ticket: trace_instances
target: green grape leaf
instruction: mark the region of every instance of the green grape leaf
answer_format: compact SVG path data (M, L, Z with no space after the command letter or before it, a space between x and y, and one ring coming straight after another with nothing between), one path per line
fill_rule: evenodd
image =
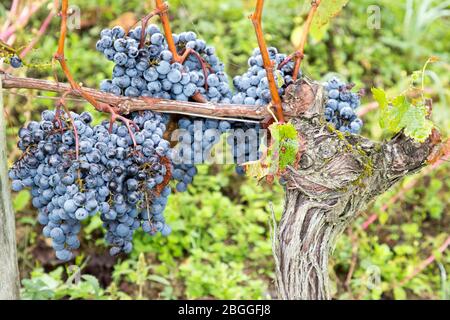
M268 165L264 162L265 161L261 159L257 161L253 161L245 163L246 173L249 177L251 177L255 178L259 180L271 174L270 165Z
M324 25L319 29L310 29L309 34L315 42L319 42L322 41L328 30L330 26L330 23L327 23ZM294 47L298 47L300 44L301 39L303 31L303 25L294 28L291 33L290 40L292 44Z
M339 14L343 7L347 4L348 0L328 0L321 2L313 19L312 22L310 31L312 34L319 35L323 33L322 28L327 28L328 24L332 18Z
M293 46L296 47L300 44L300 39L302 34L303 28L303 26L298 26L294 28L291 33L290 40Z
M311 29L309 33L312 38L313 39L317 42L318 42L322 41L328 30L330 26L330 22L326 23L319 28L315 28Z
M284 78L282 72L279 70L277 70L273 73L275 73L275 80L278 88L279 88L283 87L284 83Z
M281 142L284 139L296 139L298 134L294 126L290 123L285 123L281 124L277 123L275 123L271 125L270 124L269 128L272 138L276 140L277 142Z
M246 163L246 170L248 175L260 179L270 175L279 175L289 165L294 165L297 163L298 155L300 148L299 137L297 131L293 125L289 123L275 123L268 127L272 138L272 144L265 150L264 155L260 160Z
M384 90L382 89L376 88L372 88L371 91L374 97L374 98L378 103L380 108L383 110L387 107L388 103L387 96Z
M375 99L378 103L380 108L380 127L389 131L389 132L396 133L404 129L404 133L408 136L420 142L425 141L430 134L434 124L427 117L427 108L423 105L415 105L409 102L406 96L400 95L392 99L389 99L383 89L376 88L372 88L372 92Z
M400 126L405 128L405 134L410 137L420 142L424 142L429 136L434 126L432 121L426 118L427 116L427 110L425 106L415 106L411 105L408 109L403 116L401 121Z
M273 139L273 144L269 149L272 153L272 157L274 156L278 157L279 167L280 170L284 170L288 165L295 163L297 155L299 148L298 138L298 134L295 128L291 123L287 123L281 124L273 123L269 128L270 132Z
M388 131L396 133L400 131L403 127L401 126L403 115L408 111L409 105L405 97L403 96L397 96L392 100L390 105L388 105L382 113L381 118L385 118L385 127Z

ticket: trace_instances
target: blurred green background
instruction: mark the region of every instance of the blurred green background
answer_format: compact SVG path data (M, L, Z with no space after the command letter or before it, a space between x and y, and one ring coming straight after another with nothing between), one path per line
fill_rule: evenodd
M165 213L174 232L168 237L151 237L140 232L135 235L133 254L116 258L109 257L99 217L87 222L81 235L82 243L74 268L57 262L48 242L43 238L27 190L15 194L13 199L16 212L19 265L22 279L22 297L36 299L62 298L117 299L139 298L146 299L254 299L275 298L269 224L272 203L277 218L282 213L283 193L281 186L257 185L256 181L236 176L232 166L199 166L200 172L187 193L172 195ZM331 260L330 270L334 299L450 299L450 254L438 248L450 237L450 195L449 162L440 164L421 173L407 178L373 203L342 236ZM367 92L361 108L369 111L363 117L365 124L363 134L377 140L388 138L378 126L378 115L370 93L370 87L379 86L393 93L402 91L408 87L407 75L420 68L431 55L440 59L429 67L426 80L426 92L434 101L433 120L446 137L450 130L449 93L450 63L450 1L384 1L352 0L331 23L321 39L310 37L303 66L303 73L319 81L334 72ZM213 46L226 65L230 77L245 71L247 58L256 44L253 28L247 17L252 12L255 1L239 0L170 0L170 15L174 32L193 30ZM119 24L129 27L153 8L153 1L122 0L106 1L70 0L80 14L81 29L69 31L66 55L75 78L86 86L97 87L102 79L109 78L113 65L95 50L95 43L102 28ZM267 0L263 19L266 41L286 54L291 52L309 8L310 1L290 0ZM11 164L20 155L16 147L18 128L29 120L38 118L42 110L54 107L53 95L43 92L20 90L5 91ZM55 17L45 35L25 60L40 66L12 71L17 75L52 79L53 71L41 65L50 62L57 45L59 19ZM48 1L20 1L21 5L40 4L39 8L24 27L19 28L14 36L14 47L26 46L35 36L48 11ZM380 7L381 29L372 29L367 26L372 14L371 5ZM5 22L12 0L0 3L0 27ZM74 100L70 106L75 110L93 110L90 106ZM373 214L378 218L366 230L361 226ZM424 268L419 268L423 261L432 254L435 259ZM79 267L82 275L80 281L73 281Z

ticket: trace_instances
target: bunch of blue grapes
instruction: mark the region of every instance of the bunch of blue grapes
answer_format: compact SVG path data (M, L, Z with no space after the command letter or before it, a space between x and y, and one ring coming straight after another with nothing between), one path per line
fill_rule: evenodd
M93 146L89 146L95 131L89 126L91 119L90 115L86 113L79 115L72 114L75 126L79 129L80 152L82 161L75 161L74 147L75 142L73 132L68 125L68 116L64 114L59 115L56 122L55 111L44 111L40 122L31 121L28 126L20 129L18 147L23 151L23 155L15 164L9 173L14 191L19 191L26 187L31 188L32 203L39 211L38 222L44 226L43 231L44 236L53 239L52 244L58 259L66 261L72 258L71 251L78 248L80 244L77 235L80 231L81 221L96 213L98 205L96 192L91 189L85 191L81 185L81 179L95 183L101 168L97 163L102 155L98 152L91 152Z
M341 131L356 134L360 133L363 123L361 119L357 117L355 110L360 104L360 96L358 93L354 93L350 91L353 86L354 85L342 83L337 77L334 77L327 82L325 82L324 86L327 92L328 99L325 108L325 119L329 122L333 124L335 128Z
M242 164L251 161L256 161L261 157L260 146L262 135L260 130L261 126L258 124L237 122L233 124L233 133L227 136L227 142L231 147L231 152L236 166L235 170L238 175L244 175L245 171Z
M173 180L177 181L176 186L176 191L181 192L186 191L188 185L192 183L197 171L195 164L202 163L206 161L212 149L220 140L220 136L231 129L231 122L223 120L192 118L184 117L178 120L179 134L175 156L173 156L174 168L172 175Z
M168 236L171 232L170 226L166 224L164 215L164 211L166 207L171 190L170 186L165 186L159 195L152 201L151 205L147 206L141 211L140 216L142 223L142 229L147 233L154 236L157 232L161 232L162 236Z
M131 242L134 231L141 226L152 234L160 232L166 235L170 233L170 228L159 215L157 219L149 218L143 219L142 212L149 211L155 214L163 214L155 207L165 202L171 190L165 186L160 193L155 192L163 182L170 165L164 165L160 159L169 155L170 144L162 138L165 127L162 116L149 111L131 114L139 130L131 129L122 124L104 122L96 126L91 125L92 117L87 111L80 114L46 110L42 114L41 122L32 121L27 126L20 129L18 147L24 153L8 173L12 181L12 190L17 191L31 187L32 203L39 211L38 220L43 226L43 235L52 239L52 245L59 260L67 261L73 258L72 251L81 246L77 236L81 228L81 222L98 213L107 229L106 240L113 247L109 250L112 255L122 252L130 252L132 248Z
M224 71L224 65L215 54L215 48L206 45L205 41L198 39L196 34L190 31L172 35L178 54L182 55L187 49L194 50L197 54L190 54L182 64L173 61L173 55L168 49L165 37L156 25L150 25L145 29L144 45L139 47L143 28L138 27L126 33L121 27L115 27L111 29L104 29L101 33L101 37L96 46L97 50L103 53L105 57L115 63L111 80L104 80L100 85L101 90L110 93L132 97L143 96L184 101L190 100L194 94L199 93L208 101L226 103L231 103L232 93L228 83L228 78ZM197 172L194 162L180 164L174 162L173 169L173 179L177 181L176 189L181 192L185 190ZM223 128L229 128L230 124L225 121L220 122L211 120L191 119L183 118L178 121L179 128L186 129L189 125L185 121L202 121L202 129L196 136L204 136L205 130L217 128L223 132ZM193 136L191 140L191 150L198 150L197 145ZM209 148L218 141L200 141Z
M248 69L244 74L234 77L233 84L236 91L231 100L233 104L256 105L266 105L270 103L272 98L262 56L259 48L255 48L251 56L248 60ZM232 147L232 151L236 164L237 162L236 172L241 175L245 173L244 168L238 165L246 162L258 160L260 154L259 149L261 136L259 131L261 127L257 124L241 123L237 123L232 126L236 130L243 130L247 133L243 142L230 135L227 141ZM269 46L268 51L269 57L274 63L274 75L279 95L283 96L286 88L293 83L294 60L286 60L287 54L278 53L277 49ZM298 79L303 75L299 70Z
M195 33L191 31L172 35L179 55L183 54L187 48L195 50L196 55L190 54L182 64L173 61L173 54L169 51L165 37L156 25L150 25L144 30L140 27L131 30L127 33L119 26L109 29L102 30L101 37L96 46L97 50L103 53L106 58L114 62L114 66L111 80L103 80L99 88L105 92L132 97L142 96L187 101L199 91L208 101L230 103L231 93L223 63L216 57L214 48L206 45L205 41L198 39ZM145 31L144 44L140 47L141 33ZM203 66L197 58L203 59Z
M108 129L111 125L106 120L98 130L102 132L102 141L106 143L105 156L106 169L103 173L103 179L108 182L108 187L111 193L109 209L106 202L100 216L107 230L106 239L107 243L113 246L110 251L112 256L121 252L129 253L132 248L132 239L134 231L142 224L142 228L147 232L147 223L151 226L152 234L160 232L167 236L170 232L170 227L166 224L164 219L155 220L151 219L146 222L142 219L142 212L155 205L155 202L168 197L167 190L156 195L155 190L164 183L164 178L170 169L170 163L164 164L161 159L168 156L170 145L168 141L162 138L166 128L164 116L148 111L140 113L132 113L130 118L138 127L139 131L132 130L136 145L135 145L129 132L130 128L114 123L109 133Z
M233 96L231 102L234 104L261 105L266 105L271 102L272 98L270 93L266 70L264 68L263 59L259 48L255 48L252 55L248 60L248 69L244 74L234 77L233 84L236 91ZM269 47L268 50L269 57L274 63L274 75L280 96L283 96L286 87L293 83L294 61L292 60L285 62L287 55L278 53L277 49L273 47ZM298 78L302 77L299 70Z

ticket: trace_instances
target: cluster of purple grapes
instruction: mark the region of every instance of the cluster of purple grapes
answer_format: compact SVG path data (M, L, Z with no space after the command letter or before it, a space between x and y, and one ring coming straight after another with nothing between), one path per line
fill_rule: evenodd
M267 105L272 99L269 87L266 70L264 68L263 59L259 48L255 48L252 55L248 60L248 70L244 74L234 77L233 82L236 91L232 98L232 103L235 104L260 105ZM292 60L285 62L287 55L278 53L277 49L273 47L269 47L268 50L269 57L274 63L274 75L280 96L283 96L286 87L293 83L294 61ZM297 78L301 78L302 75L300 71Z
M231 152L236 166L235 170L238 175L245 175L245 169L241 164L251 161L255 161L259 159L261 155L260 146L261 140L263 136L260 131L261 127L259 124L247 123L235 123L233 135L229 135L227 138L227 142L231 147Z
M126 33L121 27L115 27L110 30L106 29L101 32L101 37L96 46L98 50L115 63L111 80L103 80L100 86L100 90L119 95L132 96L144 96L185 101L190 99L195 93L199 93L209 101L231 103L231 91L228 84L228 79L224 71L224 64L216 57L214 48L206 45L205 41L198 39L195 33L191 31L173 35L178 54L182 55L187 50L192 50L196 52L188 55L183 64L173 62L173 55L168 49L167 41L157 26L151 25L146 28L143 46L140 47L142 28L138 27ZM184 191L197 172L193 163L173 163L174 180L178 180L177 191ZM202 123L201 137L211 123L207 121ZM193 129L192 129L191 149L196 147ZM187 119L180 119L178 124L181 129ZM208 145L207 141L199 141L204 145Z
M233 77L233 85L236 90L231 101L234 104L259 105L267 105L272 99L269 84L260 49L256 47L248 60L248 69L244 74ZM236 137L229 136L228 142L232 147L233 156L237 164L257 160L260 154L259 149L261 136L259 132L261 126L245 123L240 123L235 125L236 130L244 130L246 133L245 140L240 142ZM286 54L279 53L277 49L269 46L268 51L269 57L274 63L274 72L273 72L279 95L283 96L286 88L293 83L294 60L286 60L287 56ZM240 175L246 174L243 167L238 165L235 171ZM302 74L299 70L298 78L301 78Z
M182 117L178 122L179 130L178 143L174 151L172 156L174 167L172 178L177 181L176 188L177 192L182 192L186 191L187 187L192 181L197 172L195 165L207 161L212 149L220 140L220 136L231 129L231 122L222 120L193 118Z
M214 48L206 45L205 41L198 39L194 32L184 32L180 34L172 34L179 56L187 50L193 50L196 54L189 54L183 64L173 61L173 54L169 51L165 37L156 25L150 25L144 30L140 27L131 30L127 33L119 26L109 29L102 30L100 39L96 45L97 50L103 53L105 57L115 63L111 80L103 80L99 88L105 92L132 97L144 96L185 101L198 92L205 96L209 101L229 103L231 98L231 93L228 83L228 79L224 71L224 64L216 57ZM144 44L140 46L142 32L144 32Z
M82 221L99 212L107 232L106 237L107 243L111 245L110 253L114 255L120 252L130 252L132 248L132 238L134 231L141 226L147 233L154 234L159 231L164 235L170 234L170 227L166 224L162 214L171 189L166 185L158 195L154 192L163 182L168 169L160 160L169 154L170 144L162 138L165 127L162 116L149 111L131 115L139 130L115 122L111 127L108 121L96 126L91 126L92 116L86 112L79 114L47 110L42 113L42 120L38 122L32 121L27 126L20 129L18 147L23 151L23 155L14 165L9 174L14 192L31 187L32 205L39 210L38 221L44 226L43 231L44 236L51 238L58 259L66 261L74 257L71 251L78 248L80 244L77 235L80 230Z
M215 54L215 48L206 45L205 41L198 39L196 34L190 31L172 35L179 55L184 54L186 50L196 51L188 55L183 64L173 61L173 54L169 51L165 37L156 25L149 25L145 30L143 47L140 47L142 28L138 27L126 33L121 27L117 26L111 29L104 29L101 33L101 37L96 46L97 50L103 53L105 57L115 63L111 80L104 80L100 85L101 90L110 93L132 97L141 96L187 101L198 92L210 102L231 103L232 94L228 82L228 78L224 71L224 65ZM195 164L191 163L174 163L173 168L178 191L184 191L196 173ZM204 122L202 128L207 131L209 122ZM178 123L180 128L184 127L182 118ZM195 149L194 138L192 141L191 150ZM204 146L212 143L202 141ZM202 131L201 137L206 133Z
M363 125L362 119L358 118L355 112L356 108L360 106L360 95L350 91L353 85L343 83L336 77L334 77L327 82L325 82L324 86L327 91L328 98L325 109L325 119L329 122L333 124L335 128L343 132L349 132L355 134L359 134Z

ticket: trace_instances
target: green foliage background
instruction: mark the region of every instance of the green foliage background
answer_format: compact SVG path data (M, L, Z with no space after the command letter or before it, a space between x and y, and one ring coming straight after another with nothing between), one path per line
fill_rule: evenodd
M73 282L77 269L59 264L54 258L51 248L41 235L28 192L24 191L14 195L23 297L33 299L87 298L92 299L176 299L181 298L258 299L275 297L269 226L272 208L278 219L282 211L283 191L280 186L260 186L253 180L237 177L232 166L200 166L200 172L187 193L172 195L166 213L174 232L168 237L150 237L139 232L134 241L135 249L131 255L114 258L108 256L99 219L93 219L86 225L82 234L82 246L75 264L81 269L82 276L79 282ZM331 264L334 298L342 299L448 299L450 295L450 281L447 276L450 268L448 251L441 254L436 250L450 236L450 184L448 162L434 170L408 178L382 196L356 220L353 227L344 234L335 251ZM331 24L322 38L310 37L302 72L315 79L325 79L333 72L356 84L356 89L366 89L365 105L373 103L369 88L376 86L393 93L403 91L408 85L407 75L420 68L430 55L439 56L440 62L432 64L427 73L427 92L434 100L433 120L445 136L450 132L448 99L450 37L448 16L438 16L449 9L449 1L424 1L352 0ZM246 59L256 44L253 29L247 17L253 9L254 1L242 0L170 0L174 32L193 30L217 49L218 54L227 66L229 75L233 76L246 70ZM127 23L151 10L153 1L120 0L110 1L75 0L70 2L80 8L82 29L70 32L67 43L67 59L76 78L87 86L95 87L112 71L112 64L95 51L95 43L102 28L119 23ZM264 12L264 25L266 40L286 53L292 51L311 1L268 0ZM27 121L38 118L40 111L55 106L50 93L23 91L14 91L6 94L5 101L8 115L10 151L9 158L12 163L19 155L15 146L18 128ZM28 59L37 63L49 62L56 48L59 20L54 18L50 28ZM17 33L16 47L30 42L47 13L43 8L33 18L28 26ZM364 135L381 140L389 137L378 125L377 110L364 115ZM372 4L380 7L381 29L371 29L366 25L373 12L367 10ZM52 78L52 70L37 68L14 71L21 75L46 78ZM437 260L408 281L402 281L414 272L423 260L434 253ZM0 26L4 20L11 1L3 1L0 5ZM380 218L364 231L362 223L374 212ZM90 106L74 101L71 105L76 110L93 110ZM400 199L391 204L390 198L401 192Z

